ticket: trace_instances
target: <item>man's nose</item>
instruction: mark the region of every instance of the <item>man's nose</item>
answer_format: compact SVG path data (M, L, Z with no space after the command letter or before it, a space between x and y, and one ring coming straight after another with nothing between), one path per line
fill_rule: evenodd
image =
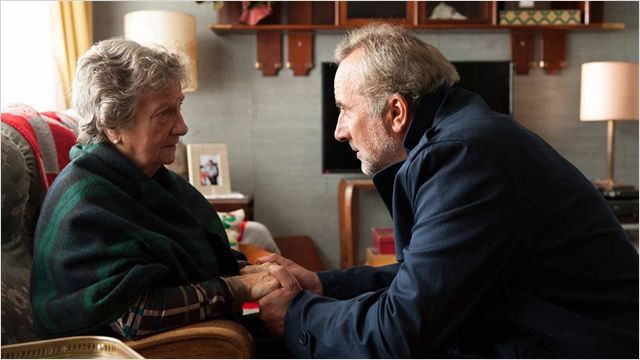
M335 131L334 132L334 136L337 141L344 142L348 142L349 140L349 133L348 128L345 124L343 120L341 120L342 116L339 116Z

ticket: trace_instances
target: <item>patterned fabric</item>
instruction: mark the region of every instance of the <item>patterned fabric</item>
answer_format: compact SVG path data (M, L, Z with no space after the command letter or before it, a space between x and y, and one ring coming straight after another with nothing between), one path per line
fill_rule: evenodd
M99 334L118 318L149 288L182 286L239 273L236 258L243 255L230 250L222 224L205 198L184 180L163 167L150 179L108 143L88 146L75 146L71 152L72 161L62 172L49 191L41 212L36 232L31 286L31 300L36 331L47 336L64 336L86 333Z
M238 244L241 240L244 227L243 227L245 215L243 208L235 211L227 212L219 212L217 213L221 220L228 238L231 247L236 250L238 249Z
M279 254L282 254L268 228L261 223L253 221L246 221L242 223L242 234L240 240L239 239L240 244L249 244L257 246L267 251Z
M59 170L65 166L68 161L68 151L75 141L74 131L77 127L75 120L69 116L56 112L40 113L25 105L11 105L2 112L2 262L2 344L8 344L36 340L37 336L33 332L32 310L29 302L29 285L32 260L33 238L36 223L47 188ZM45 174L45 163L47 170L49 174Z
M38 113L33 108L20 104L13 104L3 110L2 117L2 122L9 124L19 132L29 143L36 158L40 175L45 188L49 187L63 167L69 162L68 149L76 143L76 136L74 132L64 125L65 123L74 124L71 118L61 114L57 117L55 113ZM61 121L61 116L66 122ZM48 116L55 116L52 118Z
M243 209L239 209L231 212L217 212L223 224L232 248L238 250L238 244L249 244L258 246L270 252L281 254L280 250L270 232L266 226L258 222L252 221L245 221L245 213Z
M131 339L191 323L198 322L210 318L217 318L230 315L234 308L228 288L224 282L219 280L213 281L209 280L196 284L191 284L187 286L149 289L139 298L133 304L124 315L111 324L111 328L127 339Z
M28 287L31 264L31 255L27 246L22 240L22 229L28 194L29 181L26 162L17 145L8 137L3 134L1 143L2 151L1 167L2 187L2 259L1 263L2 279L1 293L2 311L2 345L7 344L35 340L35 335L31 332L32 324L31 309L29 305Z

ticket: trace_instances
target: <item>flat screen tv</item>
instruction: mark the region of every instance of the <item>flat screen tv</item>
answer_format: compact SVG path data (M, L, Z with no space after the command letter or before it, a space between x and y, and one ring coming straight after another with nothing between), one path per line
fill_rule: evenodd
M459 85L480 95L494 111L512 114L512 84L513 78L512 63L508 61L466 61L462 62L452 62L456 67L460 76ZM339 142L334 137L334 132L337 122L339 112L335 104L333 81L337 67L334 63L322 62L322 113L323 129L322 133L323 157L323 173L360 173L360 162L348 144Z

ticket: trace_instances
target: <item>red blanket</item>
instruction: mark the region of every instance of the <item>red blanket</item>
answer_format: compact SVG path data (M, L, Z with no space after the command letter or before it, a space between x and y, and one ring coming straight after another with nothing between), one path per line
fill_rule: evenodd
M29 106L19 104L17 105L10 105L7 109L3 109L1 120L18 131L30 145L35 156L43 185L47 190L61 170L69 163L69 150L76 142L76 134L66 125L71 119L63 114L54 112L39 113Z

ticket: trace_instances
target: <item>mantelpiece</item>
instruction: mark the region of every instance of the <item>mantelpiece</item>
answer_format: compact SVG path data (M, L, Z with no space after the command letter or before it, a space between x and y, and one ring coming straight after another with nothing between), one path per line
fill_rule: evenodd
M352 3L361 6L349 8L350 2L343 1L329 2L295 1L293 2L274 2L274 13L258 25L246 25L239 23L238 18L241 11L241 2L227 2L219 12L218 23L208 27L219 36L230 33L255 32L257 36L257 53L256 68L262 71L263 75L276 75L283 66L282 55L282 34L287 33L288 58L285 67L290 68L296 76L307 75L313 66L313 37L315 33L347 31L373 20L381 20L399 24L413 30L474 31L510 31L512 60L517 74L525 75L536 62L535 49L536 34L539 34L539 54L537 64L549 74L558 74L565 64L566 31L584 30L593 31L625 29L623 23L603 23L603 1L560 1L548 2L553 9L576 9L581 11L580 24L546 25L499 25L498 20L498 11L518 6L511 2L484 1L476 2L451 2L453 6L462 7L470 15L464 20L432 20L427 16L436 2L427 1L386 2L390 7L384 20L376 17L376 11L370 19L356 11L366 12L366 6L359 5L368 2ZM379 6L383 3L379 2L374 6Z

